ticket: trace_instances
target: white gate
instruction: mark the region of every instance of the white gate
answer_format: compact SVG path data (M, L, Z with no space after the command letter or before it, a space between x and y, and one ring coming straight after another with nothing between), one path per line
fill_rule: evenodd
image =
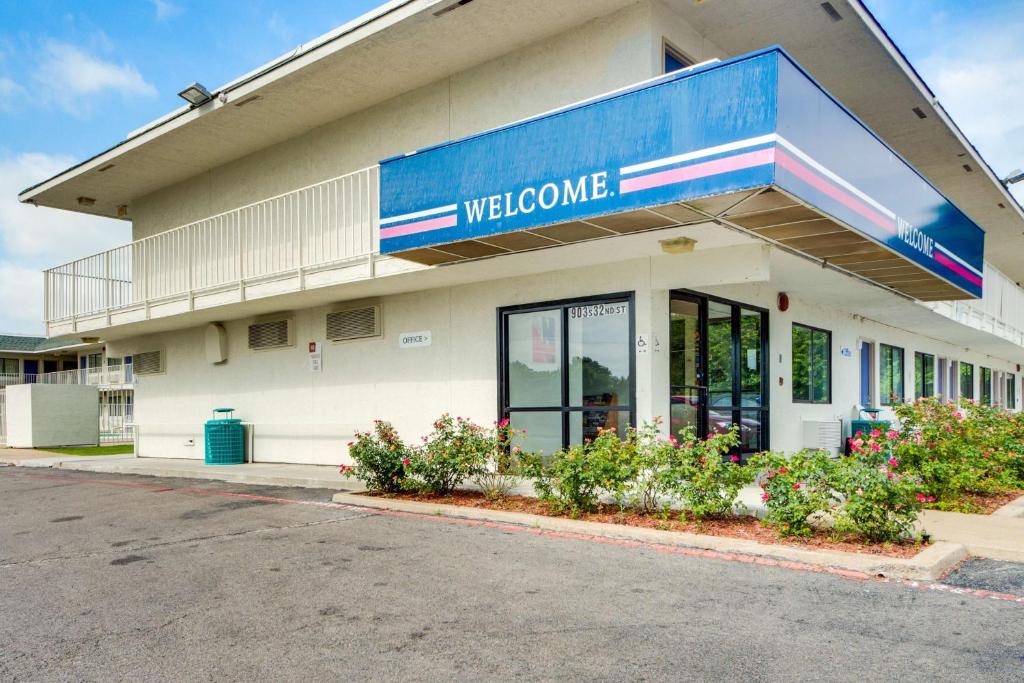
M119 389L100 389L99 394L99 436L100 444L129 444L134 442L134 388L121 388Z
M6 446L7 442L6 413L6 391L5 387L0 386L0 446Z

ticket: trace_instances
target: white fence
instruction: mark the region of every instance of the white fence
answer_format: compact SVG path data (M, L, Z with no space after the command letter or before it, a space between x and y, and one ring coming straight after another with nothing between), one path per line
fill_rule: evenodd
M374 253L378 210L379 168L375 166L245 206L44 271L44 318L47 323L109 311L161 299L365 257Z
M103 387L110 386L133 385L135 381L132 365L76 369L47 373L34 374L28 373L14 373L0 374L0 387L18 384L84 384Z

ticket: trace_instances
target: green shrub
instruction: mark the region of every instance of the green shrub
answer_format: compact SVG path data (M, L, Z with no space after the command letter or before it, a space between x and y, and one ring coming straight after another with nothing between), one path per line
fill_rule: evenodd
M919 482L912 473L903 473L897 459L893 456L885 463L878 465L867 460L855 457L842 460L837 469L836 488L844 499L836 519L835 531L839 533L852 533L869 542L897 542L909 540L915 536L915 523L923 503L929 499L922 491Z
M636 440L632 439L621 440L614 430L603 430L592 440L555 453L547 464L538 454L526 458L526 474L536 479L534 485L541 499L551 502L556 510L566 512L574 516L595 508L601 495L607 493L613 496L624 506L637 479Z
M814 530L814 518L819 517L833 517L840 501L837 495L838 473L841 461L834 459L827 451L813 450L804 450L789 456L779 453L768 452L756 455L750 460L749 467L757 470L766 511L766 520L784 536L810 536Z
M489 434L488 454L480 471L476 473L473 480L486 499L493 501L505 498L518 483L522 457L521 449L513 443L517 432L512 429L507 418L496 424Z
M408 465L408 472L422 488L437 495L448 495L462 482L483 472L488 458L494 449L493 436L480 426L460 417L453 418L447 412L433 423L433 432L425 438L423 445L411 453Z
M756 471L752 468L741 465L739 455L726 456L739 442L739 435L736 427L725 433L716 433L702 440L697 438L692 427L679 432L679 439L672 438L670 447L656 465L658 469L655 479L660 493L678 499L684 513L699 519L724 517L732 513L739 491L754 480Z
M391 424L381 420L375 420L373 432L356 432L354 441L348 444L349 454L356 463L356 467L341 464L339 472L347 478L354 476L363 482L368 490L375 491L395 492L402 489L406 479L406 467L409 463L409 450L404 444Z

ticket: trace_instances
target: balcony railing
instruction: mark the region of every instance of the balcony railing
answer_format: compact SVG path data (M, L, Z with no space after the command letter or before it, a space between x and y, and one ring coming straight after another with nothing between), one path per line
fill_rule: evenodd
M984 286L982 298L977 300L938 302L926 304L929 308L953 320L1012 342L1020 346L1024 346L1024 289L986 262L984 272Z
M36 374L30 373L0 373L0 387L22 384L46 384L77 385L82 384L103 387L121 387L135 385L135 378L131 364L125 365L100 368L86 368Z
M240 287L249 282L293 274L301 276L308 270L370 257L376 251L379 178L378 167L374 166L194 222L141 240L46 270L44 284L44 316L47 324L116 311L172 298L191 297L198 293L230 287Z

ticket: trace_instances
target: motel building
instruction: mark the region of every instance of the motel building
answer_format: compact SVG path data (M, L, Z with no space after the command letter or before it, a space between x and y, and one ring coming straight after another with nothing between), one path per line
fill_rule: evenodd
M743 452L839 446L862 410L929 395L972 399L1019 409L1024 336L1024 213L860 0L394 0L217 89L185 88L183 107L129 134L121 143L20 193L22 203L130 220L134 241L45 271L45 322L48 338L102 340L109 357L134 359L137 454L143 457L202 458L202 427L214 407L229 406L249 425L253 461L333 464L346 461L345 443L380 417L413 442L445 411L487 424L504 417L528 431L525 447L550 452L596 433L660 418L665 432L693 425L701 434L739 424Z

